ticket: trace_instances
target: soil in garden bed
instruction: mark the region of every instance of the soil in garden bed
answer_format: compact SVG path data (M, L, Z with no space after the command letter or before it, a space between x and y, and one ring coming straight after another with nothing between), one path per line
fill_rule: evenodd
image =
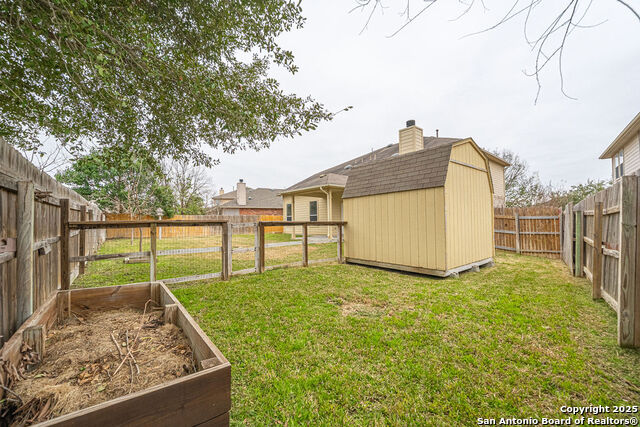
M144 316L142 310L128 309L76 312L62 324L56 326L47 333L45 356L41 364L33 371L20 373L25 379L18 379L11 388L20 399L12 395L4 395L14 399L0 406L0 415L8 409L6 414L14 425L23 425L50 419L184 376L196 371L192 351L186 338L179 328L170 324L163 324L162 311L148 307ZM28 358L28 348L23 347L23 360Z

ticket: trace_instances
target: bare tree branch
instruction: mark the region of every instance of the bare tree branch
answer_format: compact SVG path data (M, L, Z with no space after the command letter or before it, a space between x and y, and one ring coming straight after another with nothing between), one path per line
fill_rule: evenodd
M535 78L537 86L535 101L537 103L542 89L541 74L550 62L557 58L561 94L570 99L577 99L567 94L563 68L565 48L571 34L577 29L585 29L597 27L608 21L605 19L595 24L583 24L582 21L587 17L594 0L565 0L561 10L553 17L546 27L535 36L530 35L530 27L534 17L534 12L540 9L543 4L554 6L560 2L540 0L525 0L526 4L521 4L522 0L513 0L507 12L494 24L484 29L464 35L463 38L478 35L494 30L498 27L524 14L523 34L526 42L535 53L533 70L529 72L524 71L524 75ZM439 0L424 0L427 4L415 15L411 16L410 9L411 0L405 0L405 6L400 15L405 17L404 22L400 27L387 37L394 37ZM372 8L361 33L365 31L379 5L382 7L382 0L355 0L357 5L352 11L358 9L362 11ZM449 21L456 21L469 14L476 4L476 0L458 0L460 4L464 6L462 12ZM626 7L640 22L640 13L625 0L614 0ZM488 10L484 0L479 1L485 13Z

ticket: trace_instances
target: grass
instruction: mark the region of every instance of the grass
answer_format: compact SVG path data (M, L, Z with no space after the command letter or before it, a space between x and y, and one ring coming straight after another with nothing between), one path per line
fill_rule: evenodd
M150 267L148 263L126 264L120 259L116 259L88 262L85 274L73 280L73 288L124 284L149 281ZM162 256L158 256L157 280L220 272L222 267L220 251L208 253ZM210 237L164 238L157 241L157 250L200 248L221 246L221 236ZM266 248L266 265L275 265L300 261L302 256L301 246L286 246L284 247ZM109 239L100 247L99 254L107 254L137 252L140 248L138 240L122 239ZM337 252L336 243L309 244L309 259L325 259L335 257ZM254 267L254 251L233 254L233 270L240 270ZM233 235L232 242L234 248L254 246L254 234L249 235ZM266 243L275 243L292 241L289 234L265 234ZM142 251L150 251L150 239L143 239Z
M636 404L640 401L640 351L619 348L616 343L616 315L604 302L591 300L589 283L572 277L559 261L500 253L495 267L442 280L350 265L329 265L269 271L264 274L233 277L229 282L211 281L173 288L176 295L232 364L232 424L264 425L278 424L291 425L382 424L475 425L477 417L562 417L560 406Z

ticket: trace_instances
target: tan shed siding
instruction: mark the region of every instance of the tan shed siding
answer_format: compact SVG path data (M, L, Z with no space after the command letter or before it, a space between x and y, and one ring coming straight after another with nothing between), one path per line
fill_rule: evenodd
M483 156L481 156L472 144L468 142L460 143L452 148L450 158L456 160L460 162L466 163L480 168L485 168L485 160Z
M419 267L442 271L446 270L444 253L445 245L444 216L444 189L440 187L344 199L344 220L348 222L345 228L345 253L347 257L414 267Z
M492 200L487 173L467 166L451 163L445 186L447 224L446 229L447 267L451 269L493 257L493 217Z
M624 175L630 175L636 173L640 168L640 147L639 138L637 134L631 141L624 146L624 164L623 162L624 170Z

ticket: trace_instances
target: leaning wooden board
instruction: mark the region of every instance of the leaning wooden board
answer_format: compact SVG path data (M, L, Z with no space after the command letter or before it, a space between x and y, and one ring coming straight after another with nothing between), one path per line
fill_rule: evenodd
M191 346L199 368L197 372L142 391L124 396L47 421L39 426L131 425L135 426L150 425L160 426L169 425L192 426L200 425L215 426L228 425L231 402L231 368L230 364L165 285L161 282L58 291L29 318L2 348L1 357L16 364L20 358L23 332L28 327L42 325L47 329L54 325L57 320L69 315L69 310L103 310L113 308L132 307L142 309L148 300L167 306L177 307L176 325L182 329Z

